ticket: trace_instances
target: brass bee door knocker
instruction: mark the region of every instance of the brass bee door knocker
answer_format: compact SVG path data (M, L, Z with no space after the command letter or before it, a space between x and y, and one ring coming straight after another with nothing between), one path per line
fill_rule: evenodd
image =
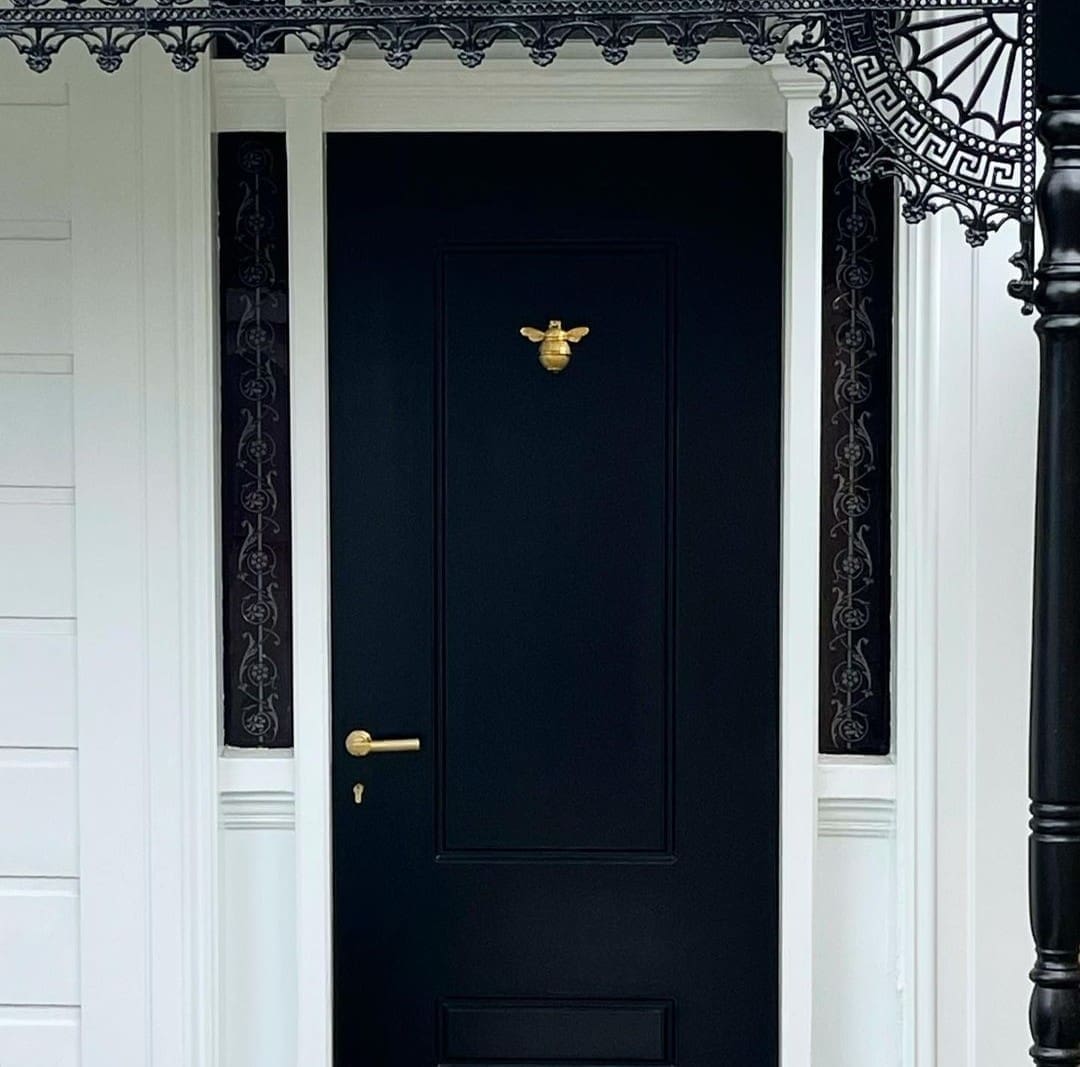
M589 327L582 326L566 330L562 328L561 320L550 320L546 330L525 326L519 330L522 336L539 345L538 359L541 365L550 372L557 373L565 369L571 359L571 344L579 341L589 333Z

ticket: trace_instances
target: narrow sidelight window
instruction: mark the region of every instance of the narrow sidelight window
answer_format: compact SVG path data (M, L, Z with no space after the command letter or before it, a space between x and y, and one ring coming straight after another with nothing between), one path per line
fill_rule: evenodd
M820 752L832 754L884 755L890 751L891 533L891 472L894 189L891 180L856 181L851 175L858 148L851 134L827 134L825 143L823 273L820 684Z
M292 745L291 589L287 262L285 142L282 133L221 134L218 139L219 213L222 541L224 668L224 743L242 747L288 747Z

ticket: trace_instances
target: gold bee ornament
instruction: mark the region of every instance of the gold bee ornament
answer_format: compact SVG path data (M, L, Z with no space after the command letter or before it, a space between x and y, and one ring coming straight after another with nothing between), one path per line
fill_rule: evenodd
M571 343L577 343L589 333L589 327L581 326L566 330L562 328L561 320L550 320L546 331L524 325L520 330L521 335L539 346L538 358L541 365L550 372L559 373L569 364L571 356Z

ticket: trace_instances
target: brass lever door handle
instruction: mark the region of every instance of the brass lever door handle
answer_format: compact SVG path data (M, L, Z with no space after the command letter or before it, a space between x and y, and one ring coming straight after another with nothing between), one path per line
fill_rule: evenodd
M414 752L420 750L420 738L410 738L379 740L373 739L370 733L364 730L353 730L346 736L345 747L349 754L355 757L364 757L371 753L390 752Z

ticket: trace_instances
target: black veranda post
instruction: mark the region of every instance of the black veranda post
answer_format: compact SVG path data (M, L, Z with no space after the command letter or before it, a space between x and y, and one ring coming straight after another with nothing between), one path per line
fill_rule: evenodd
M1036 952L1031 1005L1032 1056L1039 1067L1075 1067L1080 1064L1080 700L1080 70L1075 51L1080 35L1080 10L1069 0L1041 0L1039 12L1038 82L1039 136L1046 150L1046 165L1038 191L1037 207L1043 234L1043 254L1036 276L1037 331L1041 347L1035 552L1030 759L1031 833L1030 842L1030 913Z

